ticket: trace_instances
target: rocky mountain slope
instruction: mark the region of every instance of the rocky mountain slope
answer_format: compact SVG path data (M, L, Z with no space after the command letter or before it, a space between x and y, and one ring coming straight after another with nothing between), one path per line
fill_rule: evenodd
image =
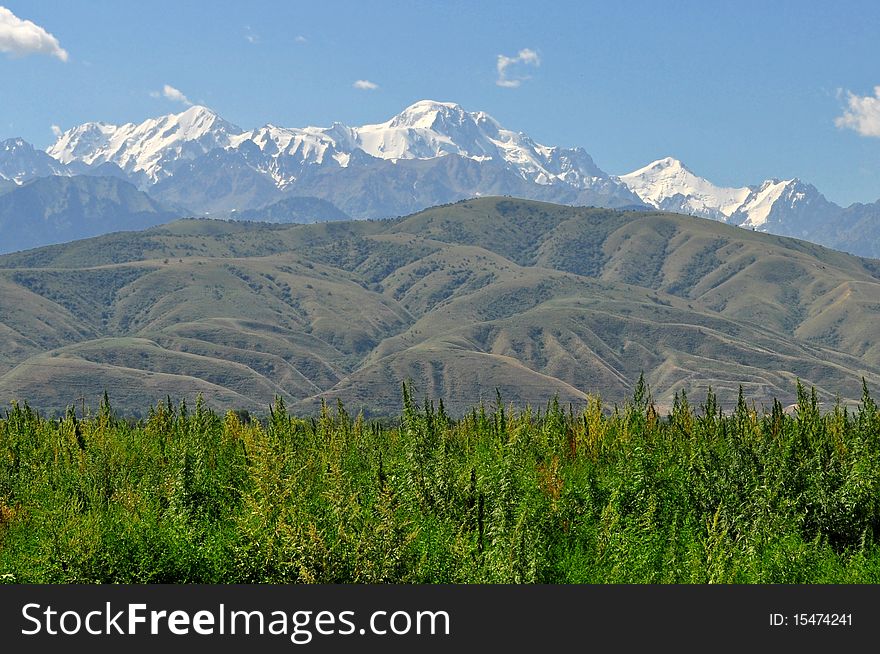
M173 220L180 215L168 210L129 183L112 177L72 176L51 176L38 178L0 193L0 253L14 251L104 234L109 231L138 230Z

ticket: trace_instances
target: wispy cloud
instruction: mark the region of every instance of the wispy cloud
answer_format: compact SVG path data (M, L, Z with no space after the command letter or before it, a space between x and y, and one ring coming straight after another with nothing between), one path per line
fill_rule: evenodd
M530 66L536 67L540 66L541 61L537 52L528 48L524 48L519 51L516 56L507 56L500 53L497 57L497 77L496 84L501 87L508 88L515 88L520 86L523 80L524 81L530 78L522 72L525 67Z
M371 81L367 80L356 80L353 84L353 88L361 90L377 90L379 87L379 85Z
M301 35L297 35L294 39L295 42L299 44L304 44L308 42L308 40L305 36Z
M860 96L851 92L840 92L841 96L846 95L846 108L843 114L835 119L835 125L842 129L851 129L863 136L874 137L880 137L880 86L875 86L874 95Z
M20 19L4 6L0 6L0 52L8 53L14 56L23 56L31 54L47 54L56 57L65 63L68 59L68 53L60 45L58 39L43 28L28 20Z
M254 32L250 26L245 26L245 32L244 36L245 40L252 44L256 44L260 42L260 38L258 34Z
M63 131L58 125L54 124L51 125L51 130L53 134L56 138L60 137L63 133Z
M181 103L187 106L191 106L193 104L183 92L176 88L165 83L161 92L159 91L150 91L150 97L157 98L163 97L172 101Z

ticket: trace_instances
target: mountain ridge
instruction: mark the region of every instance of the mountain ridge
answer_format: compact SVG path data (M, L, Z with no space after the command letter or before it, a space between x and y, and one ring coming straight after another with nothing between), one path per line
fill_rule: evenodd
M189 170L212 157L214 149L241 155L238 163L271 180L279 192L285 192L316 168L338 170L375 161L429 160L452 155L504 168L534 186L557 186L583 194L598 185L604 197L616 201L617 205L639 203L637 196L596 166L583 148L568 149L541 145L523 134L504 129L485 112L468 112L455 103L421 100L382 123L351 127L336 123L328 127L291 128L268 125L252 130L241 130L205 107L195 105L180 113L120 126L91 122L64 132L46 152L64 164L78 162L89 165L110 162L117 164L145 189L174 176L178 169ZM192 203L194 211L256 208L215 201ZM401 212L386 209L385 216ZM155 193L163 199L161 186ZM296 195L309 194L298 188Z
M772 178L755 185L739 187L719 187L694 173L677 159L666 157L618 178L647 204L655 208L709 218L749 229L805 239L863 256L875 256L878 251L876 240L860 238L854 225L859 222L866 233L876 233L880 224L880 209L874 211L875 206L854 204L851 209L842 207L828 200L812 185L797 178L785 179Z
M660 406L669 407L677 391L699 399L710 385L726 407L735 403L741 384L748 402L793 401L796 379L815 386L821 402L858 400L863 377L872 388L880 386L880 336L876 328L880 294L880 262L861 259L803 241L745 230L710 220L655 211L622 212L502 198L484 198L438 207L398 219L289 225L193 219L0 257L0 328L10 345L0 362L0 397L27 399L33 406L62 412L73 394L98 398L106 387L119 409L144 411L152 397L204 395L210 405L261 410L278 394L295 410L316 411L322 401L341 399L352 409L381 413L398 408L400 380L412 379L419 393L442 398L451 411L465 410L483 398L482 391L498 388L505 400L520 404L542 404L556 393L562 402L583 403L588 393L601 393L608 403L625 401L643 371Z
M384 122L351 127L337 122L327 127L286 128L270 124L245 131L204 106L193 106L179 113L122 125L92 122L67 130L43 153L16 138L0 148L0 192L43 175L96 175L123 178L181 214L223 216L235 211L259 210L290 197L314 197L330 202L346 214L358 218L388 218L467 198L501 195L584 206L641 208L649 207L715 219L749 229L803 238L865 256L877 256L880 248L880 208L871 204L843 208L827 200L815 187L796 178L772 179L750 186L721 187L700 176L670 156L618 177L602 171L584 149L542 145L524 134L506 129L484 111L467 111L456 103L419 100ZM118 227L108 223L106 232Z
M81 175L77 176L52 176L33 179L0 193L0 253L37 247L107 233L107 226L112 225L112 231L137 230L179 218L180 214L170 211L126 181L117 178Z

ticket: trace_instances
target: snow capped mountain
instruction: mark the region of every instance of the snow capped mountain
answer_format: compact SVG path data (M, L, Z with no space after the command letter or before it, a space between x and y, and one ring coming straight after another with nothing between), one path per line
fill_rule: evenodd
M667 156L629 174L619 176L621 180L645 202L659 209L675 211L725 221L743 204L750 195L751 191L748 187L734 188L719 187L693 173L678 160Z
M543 186L558 185L569 191L588 192L595 189L607 198L618 197L615 206L639 202L625 186L599 169L585 150L543 146L523 134L504 129L485 112L468 112L457 104L426 100L417 102L384 123L350 127L336 122L329 127L288 128L269 125L250 131L241 130L204 107L195 106L182 113L120 126L91 122L65 132L46 152L64 164L78 163L92 166L111 161L146 188L175 174L216 148L239 152L250 167L271 179L278 189L285 191L315 169L338 169L368 164L371 159L388 161L425 160L454 155L490 165L504 167L530 183Z
M721 187L689 170L681 161L668 156L620 177L605 174L584 149L542 145L523 133L506 129L486 112L466 110L456 103L421 100L381 123L351 126L336 122L327 127L290 128L270 124L244 131L204 106L193 106L180 113L119 125L92 121L66 131L43 153L18 138L0 142L0 194L40 177L81 175L130 181L157 200L181 212L214 215L261 208L293 198L315 197L356 218L379 218L407 214L432 206L483 195L507 195L565 204L615 208L652 206L658 209L704 217L755 230L813 240L856 253L874 254L877 250L861 242L858 230L880 231L880 212L875 205L845 210L824 198L814 187L797 179L771 179L754 186Z
M384 123L364 126L353 130L354 142L358 148L377 158L394 160L403 159L426 159L452 154L478 161L492 160L505 163L518 171L523 178L545 185L561 182L580 188L589 188L593 179L607 177L582 149L570 150L538 144L524 134L503 129L496 120L484 112L468 112L458 105L425 100L414 104Z
M798 180L766 180L758 188L751 191L735 212L733 222L747 228L760 229L766 225L775 205L785 193L789 199L797 201L803 197L802 192L799 198L792 188Z
M228 147L231 136L241 133L241 129L225 121L211 110L201 106L194 106L181 113L148 120L136 125L131 123L119 126L103 123L87 123L64 132L54 144L48 148L47 153L64 164L80 162L90 166L110 162L116 164L129 175L145 178L146 183L153 183L172 174L180 163L194 159L217 147Z
M661 209L715 219L751 229L804 237L841 211L812 187L795 179L766 181L756 186L720 187L690 171L681 161L668 157L616 178L601 171L584 149L541 145L524 133L507 130L484 111L471 112L454 103L421 100L382 123L353 126L335 123L327 127L288 128L269 124L245 132L203 106L193 106L182 112L130 124L87 123L67 131L43 154L19 140L0 144L0 178L21 181L42 175L72 174L109 175L127 178L162 201L198 213L256 209L290 196L315 196L334 203L346 213L359 217L393 216L468 197L506 194L563 203L615 207L645 204Z
M252 141L264 155L264 161L254 161L255 167L273 178L281 190L294 183L310 166L349 167L356 152L355 162L364 162L363 154L385 161L423 160L452 155L508 167L523 179L542 185L562 184L587 191L598 182L614 184L582 148L570 150L538 144L525 135L506 130L484 112L468 112L456 104L426 100L417 102L384 123L350 127L336 122L330 127L283 128L270 125L231 137L229 148L240 149Z
M422 101L414 104L384 123L361 126L353 131L354 143L360 149L377 158L393 160L404 159L427 159L450 154L455 154L477 160L489 159L496 149L486 133L477 124L474 116L455 104L430 101ZM485 122L496 133L499 127L493 119Z
M349 164L350 153L341 151L338 145L340 129L327 129L310 127L304 128L287 128L267 125L260 128L233 136L230 140L228 149L241 152L254 169L271 177L278 189L284 189L296 181L307 166L320 166L343 167ZM342 140L347 140L344 132Z
M618 178L623 182L646 203L662 210L679 212L718 220L754 230L794 236L805 236L822 221L834 218L840 208L826 200L815 188L796 179L783 180L771 179L753 187L719 187L691 172L677 159L666 157Z
M842 207L828 201L816 188L797 179L783 180L766 180L759 186L753 189L749 196L730 218L730 222L746 228L783 235L807 238L828 223L833 223L839 216Z
M13 138L0 142L0 180L9 180L18 185L38 177L69 174L65 166L44 152L37 150L30 144L19 138Z

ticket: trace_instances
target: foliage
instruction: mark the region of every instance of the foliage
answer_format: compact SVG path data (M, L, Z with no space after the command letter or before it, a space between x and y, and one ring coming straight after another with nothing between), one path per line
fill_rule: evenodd
M402 415L393 421L373 422L349 415L341 404L309 420L292 416L279 398L264 419L230 411L221 417L198 402L194 408L165 401L134 425L116 417L106 398L97 414L82 418L72 407L62 419L45 419L26 405L13 405L0 420L0 579L21 583L291 582L416 583L801 583L878 582L880 573L880 411L866 391L857 412L838 406L822 414L814 394L799 386L796 410L787 413L778 402L769 413L759 413L742 399L731 415L723 415L711 391L698 411L680 394L669 416L660 416L642 379L631 401L609 411L594 397L582 413L573 413L552 400L542 412L512 410L499 399L494 407L478 406L460 420L450 419L442 403L418 402L404 385Z

